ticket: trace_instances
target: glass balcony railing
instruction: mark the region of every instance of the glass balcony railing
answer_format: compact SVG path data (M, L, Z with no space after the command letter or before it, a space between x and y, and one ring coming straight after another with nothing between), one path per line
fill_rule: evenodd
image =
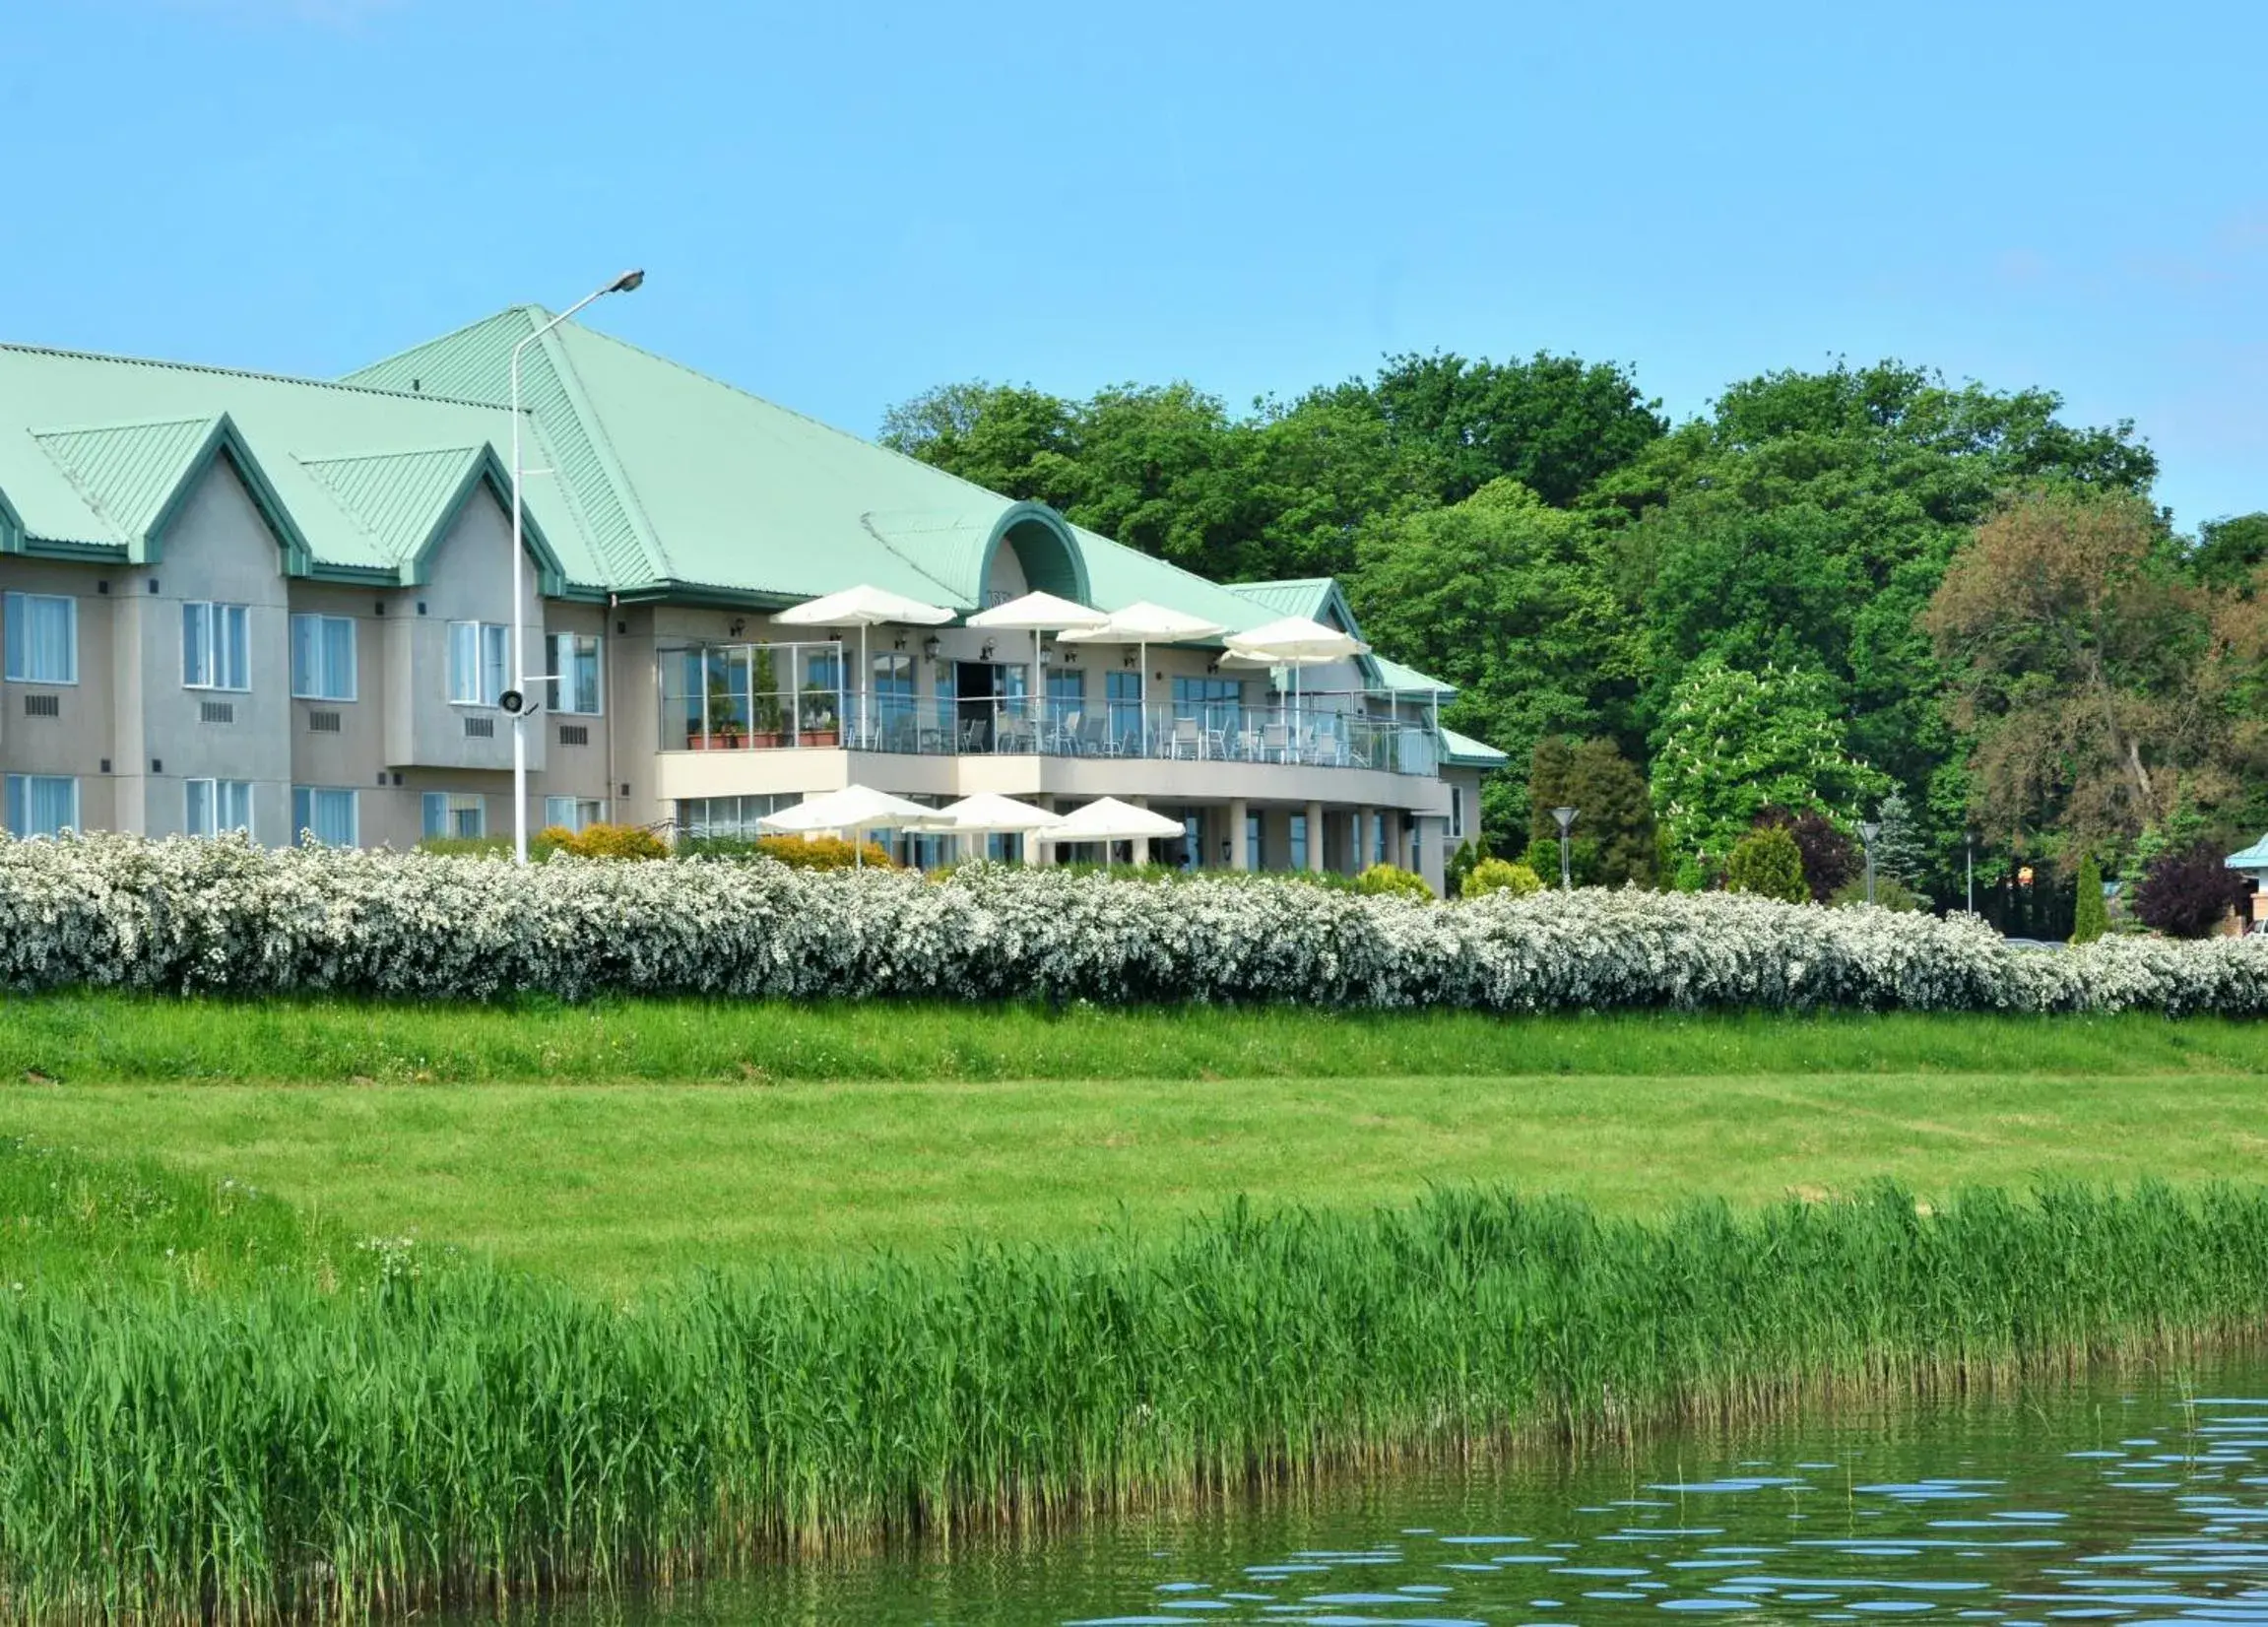
M1429 721L1379 709L1385 698L1356 693L1310 694L1297 703L1272 693L1265 702L1108 700L1090 703L1058 695L1040 703L1024 695L958 697L843 688L841 646L833 644L697 646L661 656L662 745L668 750L845 749L914 755L1028 755L1260 763L1433 775L1440 769L1440 736Z

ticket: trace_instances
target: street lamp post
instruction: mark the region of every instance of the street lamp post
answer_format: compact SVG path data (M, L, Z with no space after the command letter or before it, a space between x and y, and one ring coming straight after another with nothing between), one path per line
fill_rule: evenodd
M1865 901L1870 906L1875 903L1875 864L1874 843L1882 827L1878 821L1861 821L1857 827L1864 849L1865 871Z
M1580 812L1575 807L1556 807L1552 811L1559 829L1559 842L1563 890L1571 890L1570 830Z
M633 292L644 282L644 271L634 268L590 293L522 338L510 353L511 469L511 574L510 660L514 685L498 697L500 705L513 717L513 831L515 864L527 864L527 806L526 726L532 707L528 698L531 685L541 681L528 675L524 649L523 583L523 499L521 363L523 350L599 298L612 293Z
M1967 909L1968 913L1975 915L1974 882L1974 846L1975 834L1973 830L1965 830L1965 875Z

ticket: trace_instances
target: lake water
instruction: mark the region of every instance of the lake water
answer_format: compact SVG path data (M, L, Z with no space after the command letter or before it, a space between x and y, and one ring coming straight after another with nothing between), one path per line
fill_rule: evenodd
M2268 1363L2251 1359L2166 1376L2013 1391L1991 1399L1841 1415L1717 1439L1669 1438L1569 1464L1533 1461L1483 1471L1425 1472L1260 1507L1110 1523L1042 1540L767 1569L754 1578L650 1599L575 1606L555 1620L656 1627L721 1627L724 1623L1001 1624L1004 1627L1270 1622L1344 1627L1359 1623L1670 1626L1683 1617L1867 1624L1884 1617L2023 1627L2089 1621L2268 1627Z

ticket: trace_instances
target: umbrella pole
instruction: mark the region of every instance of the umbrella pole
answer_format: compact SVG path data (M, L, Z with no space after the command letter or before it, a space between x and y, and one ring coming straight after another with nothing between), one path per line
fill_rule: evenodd
M1147 682L1146 641L1137 643L1137 657L1139 664L1137 675L1137 738L1140 743L1139 754L1146 757L1152 754L1150 725L1147 713Z

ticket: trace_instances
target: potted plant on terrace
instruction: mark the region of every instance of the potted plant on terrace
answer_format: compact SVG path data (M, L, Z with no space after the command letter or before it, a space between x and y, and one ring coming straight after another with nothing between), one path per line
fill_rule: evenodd
M836 747L839 743L839 725L835 698L830 694L820 693L804 696L801 705L800 743L805 747Z
M778 694L774 659L769 651L760 649L754 653L751 668L753 694L753 711L750 744L757 748L776 748L787 743L785 709Z

